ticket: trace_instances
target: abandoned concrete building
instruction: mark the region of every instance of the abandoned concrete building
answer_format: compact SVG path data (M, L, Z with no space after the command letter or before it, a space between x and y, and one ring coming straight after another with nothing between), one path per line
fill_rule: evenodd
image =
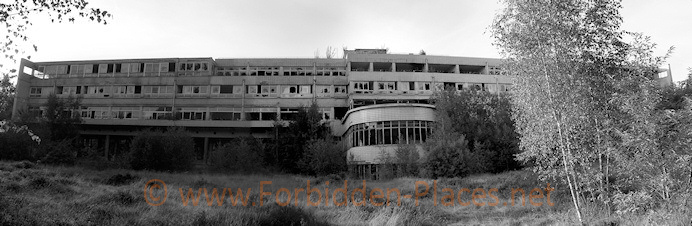
M427 102L434 91L440 89L477 89L495 93L511 91L512 78L502 74L500 69L501 59L409 54L391 54L383 49L344 50L344 58L335 59L303 58L177 58L104 60L45 62L33 62L23 59L20 64L15 105L13 111L15 118L22 112L40 113L50 92L60 97L77 96L82 97L80 113L83 122L81 133L84 143L103 150L106 155L123 151L129 139L138 131L145 128L178 126L186 128L194 136L197 160L204 161L208 159L210 149L215 144L237 137L248 136L270 139L274 120L292 120L300 106L309 106L314 100L319 105L324 120L330 124L335 137L339 138L347 148L349 169L362 176L374 174L378 167L377 155L381 150L393 151L398 143L421 144L431 132L434 119L434 106Z

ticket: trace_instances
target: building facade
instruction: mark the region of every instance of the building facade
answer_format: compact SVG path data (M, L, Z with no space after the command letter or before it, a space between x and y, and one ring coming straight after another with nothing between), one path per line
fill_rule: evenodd
M378 169L378 154L382 151L393 152L399 143L420 144L431 134L434 117L434 106L429 104L430 97L436 89L474 89L497 93L510 91L512 80L500 72L501 59L401 54L390 54L384 49L345 50L343 59L283 58L237 59L187 58L133 59L49 62L33 62L23 59L20 65L13 116L18 118L21 113L41 114L49 93L55 93L58 97L77 96L81 98L81 109L77 112L83 120L81 133L85 143L103 150L106 156L126 151L129 139L138 131L147 128L176 126L185 127L194 138L198 160L207 161L211 146L237 137L250 136L270 139L275 120L290 121L301 106L308 106L315 100L319 106L324 120L330 123L334 135L340 138L348 150L349 168L360 175L374 175Z

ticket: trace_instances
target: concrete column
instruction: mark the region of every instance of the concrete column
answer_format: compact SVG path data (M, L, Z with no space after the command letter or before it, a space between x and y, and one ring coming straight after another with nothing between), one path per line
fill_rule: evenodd
M241 110L241 119L239 120L244 121L245 119L245 96L247 91L246 90L245 79L243 79L242 82L242 93Z
M368 70L369 72L373 72L374 69L373 62L369 62Z
M454 69L454 73L457 74L461 73L460 72L459 65L457 65L459 64L455 65Z
M206 164L207 162L208 164L209 156L209 146L208 148L209 139L208 137L204 137L204 149L203 154L204 152L203 158Z
M110 144L110 135L106 135L105 144L105 153L104 158L105 156L107 160L108 159Z
M396 63L394 62L391 63L391 68L392 72L396 72Z
M423 72L429 72L429 66L427 62L427 60L424 64L423 68Z

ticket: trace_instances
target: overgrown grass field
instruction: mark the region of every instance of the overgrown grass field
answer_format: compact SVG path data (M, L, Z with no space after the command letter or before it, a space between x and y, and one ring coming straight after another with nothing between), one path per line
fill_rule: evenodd
M568 225L576 223L572 213L567 190L559 185L551 185L555 190L550 193L553 206L547 206L547 197L531 199L536 203L544 203L538 207L531 205L528 199L530 190L534 188L546 189L546 184L538 181L535 175L527 171L516 171L495 175L478 175L465 178L441 179L437 181L437 195L433 193L435 181L429 179L403 178L384 181L366 181L366 205L356 206L354 202L362 202L362 194L358 193L351 197L355 189L362 188L362 180L347 180L348 202L346 206L335 206L334 202L344 202L343 193L339 192L333 196L335 190L344 187L344 179L325 177L318 178L292 175L228 175L197 172L185 173L171 173L109 169L97 170L80 167L64 167L37 165L29 162L0 162L0 225L239 225ZM384 198L367 198L375 188L381 188L385 194L388 189L399 189L402 196L399 206L393 192L389 207ZM317 188L321 194L321 202L316 206L309 206L305 190L296 194L295 189L306 189L309 179L311 188ZM497 188L492 195L473 200L470 192L462 192L461 198L456 197L462 188L491 190ZM151 206L146 200L154 204L162 202L164 193L163 186L144 188L151 179L158 179L164 182L167 192L165 202L159 206ZM526 192L526 205L521 206L521 194L515 193L515 206L511 205L511 188L523 188ZM454 206L443 206L442 201L450 202L449 198L442 200L445 195L451 195L444 188L454 191ZM272 181L261 190L272 194L260 196L260 181ZM419 183L418 204L416 205L415 183ZM289 198L286 190L291 192L290 203L281 207L277 202L286 203ZM310 201L317 202L319 196L313 191ZM325 192L329 192L329 204L325 204ZM217 188L217 198L212 195L213 188ZM636 224L636 218L629 222L620 222L627 224ZM429 185L427 194L423 195L425 188L425 184ZM199 188L207 188L207 193L199 192ZM486 204L482 206L475 205L473 201ZM242 197L238 193L238 187L243 191ZM277 195L281 188L287 188ZM468 206L460 205L469 201ZM193 192L188 195L191 187ZM218 201L223 196L223 202Z

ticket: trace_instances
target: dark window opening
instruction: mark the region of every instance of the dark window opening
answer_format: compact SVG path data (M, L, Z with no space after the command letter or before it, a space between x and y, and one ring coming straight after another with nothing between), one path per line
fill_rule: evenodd
M114 69L114 64L108 64L107 67L107 73L113 73Z
M141 86L135 86L134 94L135 93L136 94L140 94L141 92Z
M258 112L251 112L246 114L246 119L249 120L260 120L260 113Z
M115 64L115 72L117 73L121 73L122 69L122 64Z
M169 72L174 72L175 70L175 63L173 62L169 62L168 71Z
M220 93L225 94L232 94L233 92L233 86L231 85L221 85L220 88Z
M335 119L342 119L345 115L348 110L348 107L335 107L334 110L334 115Z

